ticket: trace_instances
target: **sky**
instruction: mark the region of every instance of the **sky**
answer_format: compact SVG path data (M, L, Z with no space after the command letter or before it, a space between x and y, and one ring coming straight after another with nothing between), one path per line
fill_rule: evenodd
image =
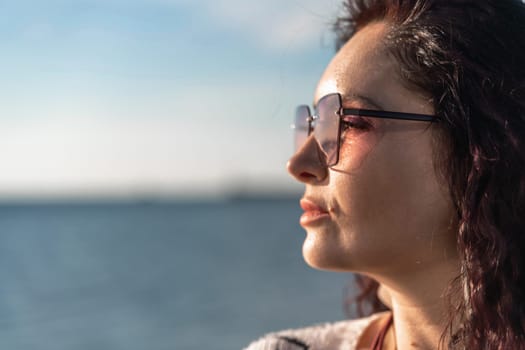
M330 27L341 6L336 0L18 0L0 3L0 77L0 199L25 197L174 196L218 195L232 191L297 191L301 188L286 173L285 164L292 151L292 133L290 126L296 104L311 103L316 82L335 51Z

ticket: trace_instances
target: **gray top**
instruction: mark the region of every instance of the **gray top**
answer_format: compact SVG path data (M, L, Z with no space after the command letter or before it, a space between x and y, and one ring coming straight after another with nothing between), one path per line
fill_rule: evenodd
M342 321L333 323L326 323L298 329L285 330L268 334L250 344L243 350L355 350L360 336L370 323L384 314L380 313L362 319Z

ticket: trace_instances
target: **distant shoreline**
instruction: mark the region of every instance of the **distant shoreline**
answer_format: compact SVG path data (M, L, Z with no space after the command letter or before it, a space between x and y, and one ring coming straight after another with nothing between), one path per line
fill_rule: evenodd
M122 205L162 205L194 203L211 203L232 202L255 201L276 201L297 200L301 197L301 193L289 192L247 192L234 191L218 195L189 194L177 195L150 195L128 196L113 196L109 195L89 196L43 196L33 197L29 196L17 197L0 197L0 207L12 206L39 205Z

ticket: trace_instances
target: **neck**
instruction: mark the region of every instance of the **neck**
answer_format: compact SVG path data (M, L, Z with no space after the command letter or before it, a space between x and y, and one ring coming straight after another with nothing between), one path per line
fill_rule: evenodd
M445 294L449 284L459 274L457 260L453 260L441 265L414 271L393 277L375 277L381 284L382 298L393 312L394 318L395 340L397 349L436 349L447 325L448 309ZM447 337L443 341L448 342Z

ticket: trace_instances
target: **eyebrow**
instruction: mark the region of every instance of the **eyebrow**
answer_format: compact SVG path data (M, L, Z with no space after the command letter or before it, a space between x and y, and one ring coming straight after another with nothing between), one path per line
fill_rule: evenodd
M365 104L365 108L375 109L378 110L384 110L384 108L377 102L373 99L369 97L354 93L350 93L348 94L344 94L346 95L341 94L342 102L344 104L350 104L354 102L359 102ZM314 99L312 106L316 107L317 105L318 99L316 102Z
M384 110L384 108L377 102L373 99L369 97L358 94L352 93L348 94L342 95L342 102L343 104L347 103L347 104L355 102L359 102L363 103L367 106L366 107L380 110Z

